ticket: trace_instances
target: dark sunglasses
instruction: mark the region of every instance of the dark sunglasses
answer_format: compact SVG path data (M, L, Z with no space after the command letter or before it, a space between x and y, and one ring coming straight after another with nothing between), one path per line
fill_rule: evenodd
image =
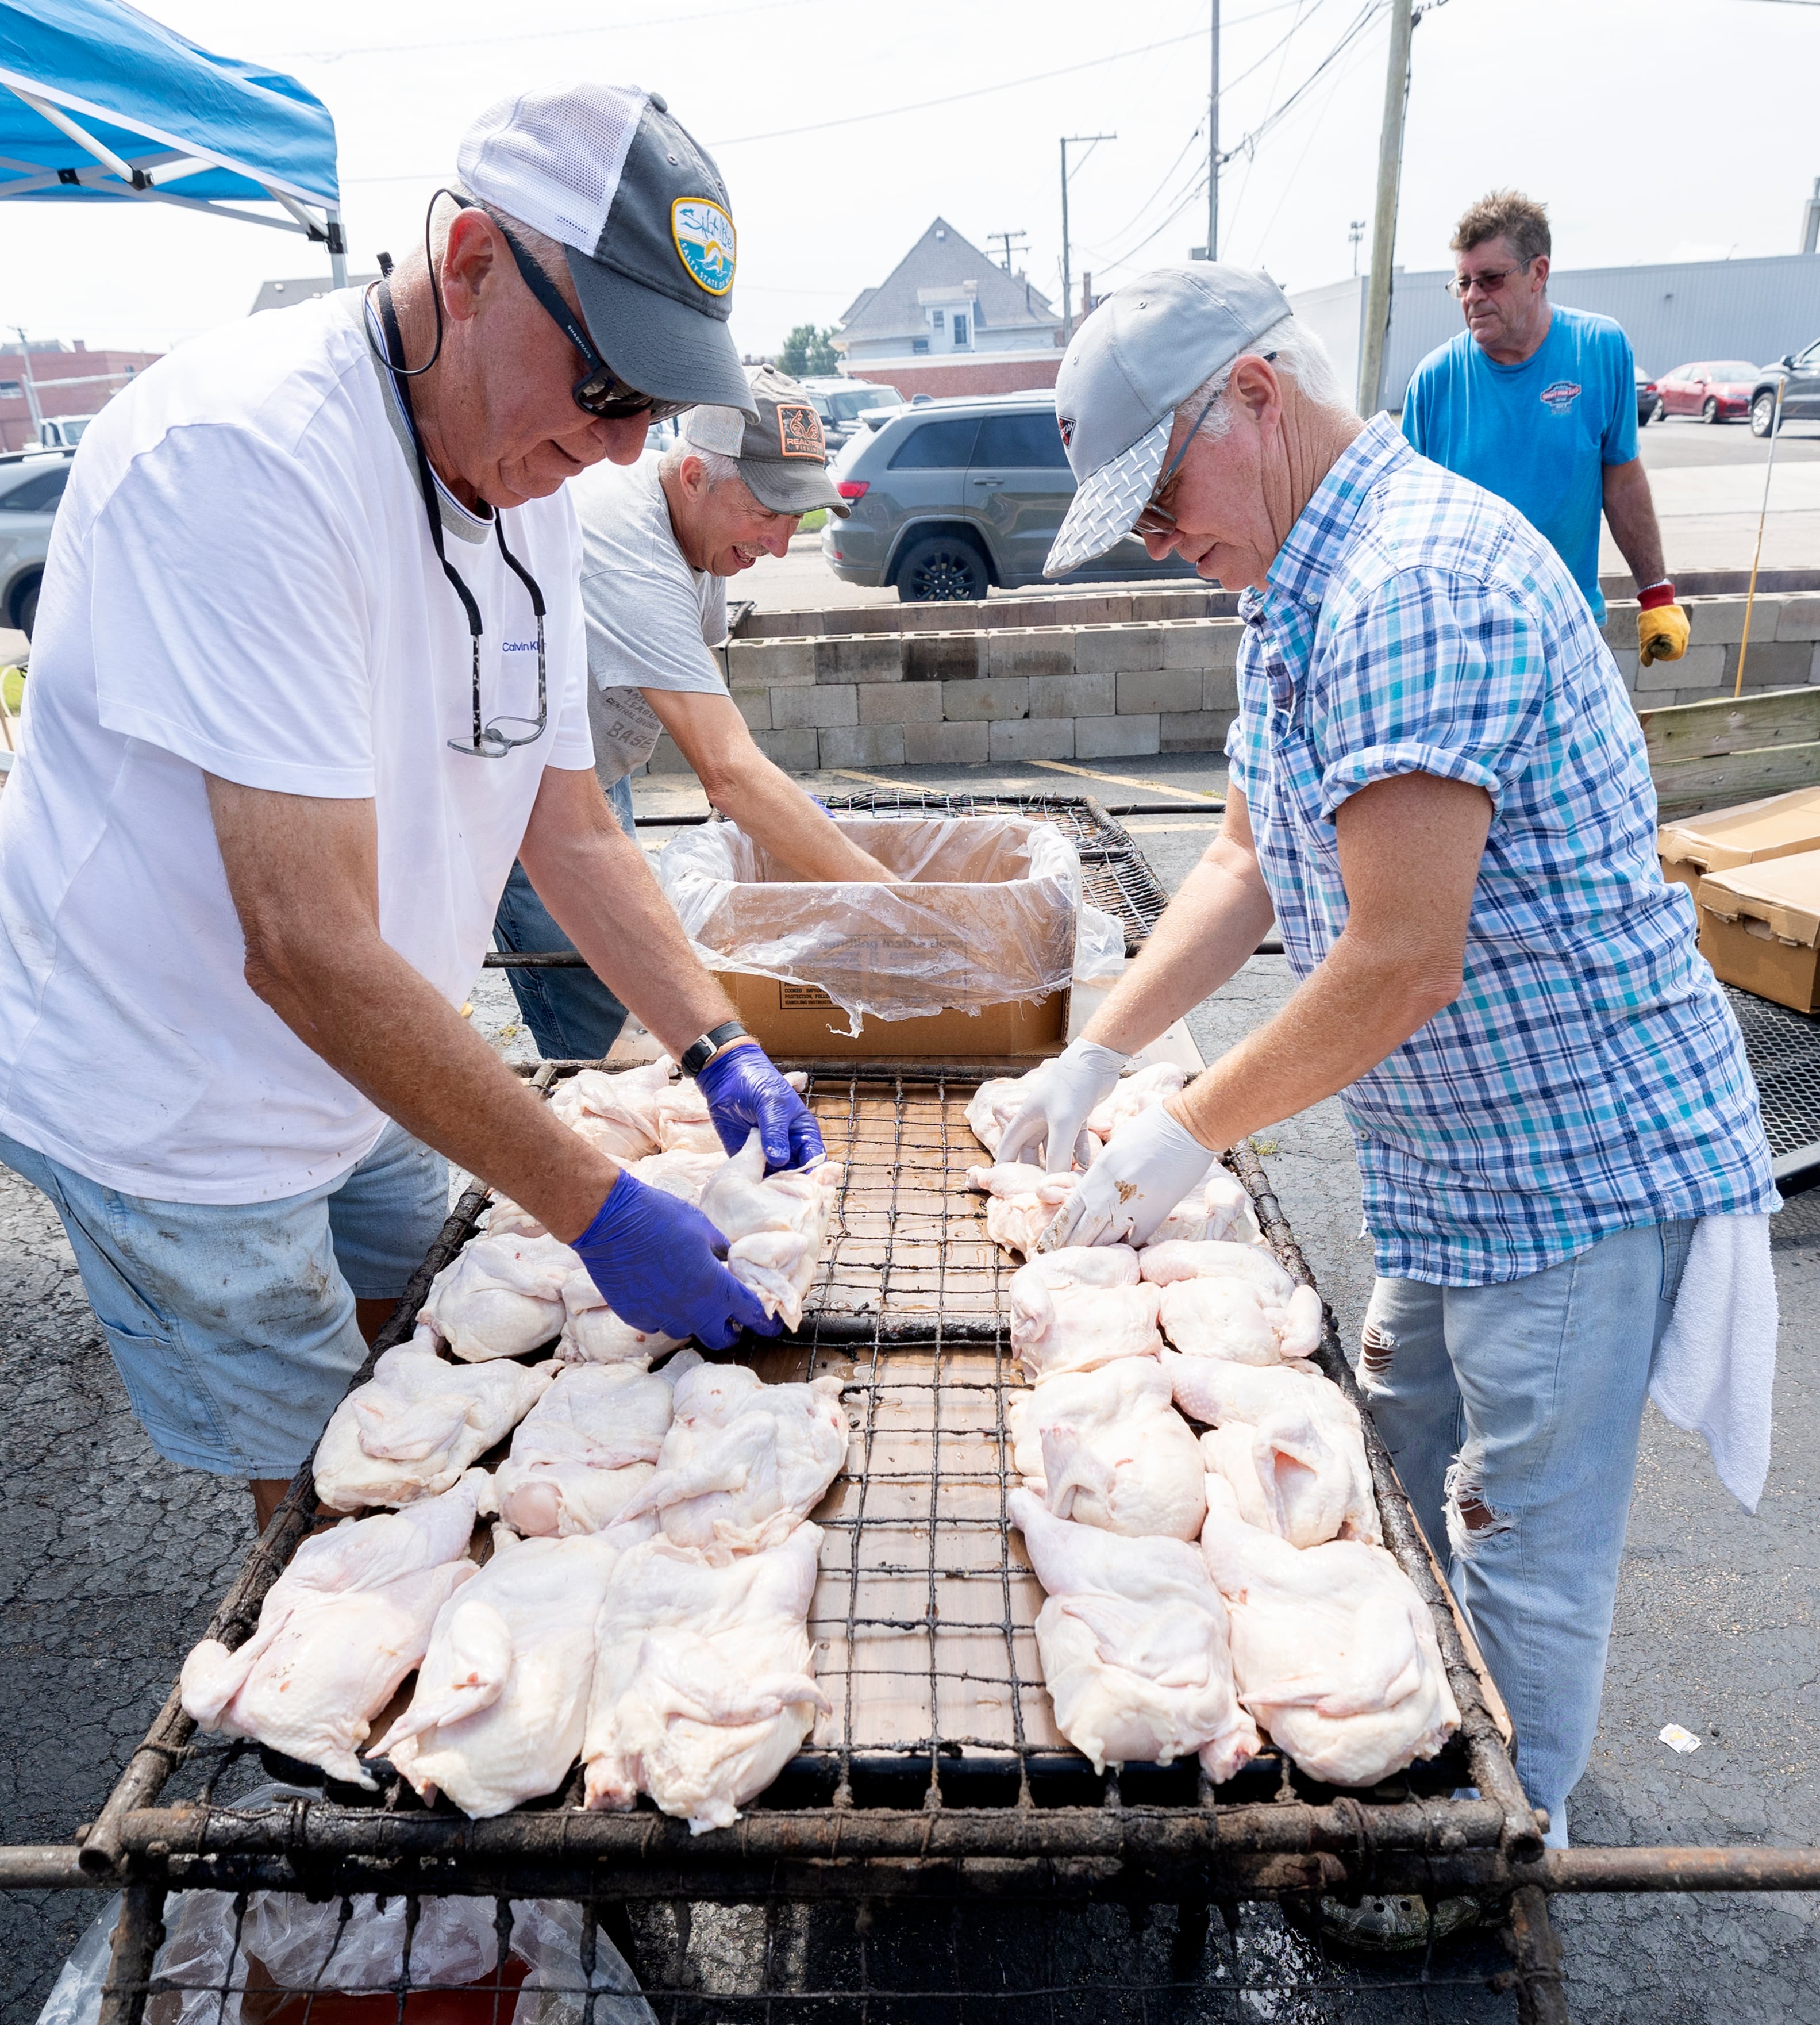
M632 388L618 377L601 355L551 279L496 216L490 211L486 214L505 238L525 284L584 360L589 370L571 389L573 399L583 411L600 419L619 419L642 415L654 422L675 417L697 404L691 402L661 400Z

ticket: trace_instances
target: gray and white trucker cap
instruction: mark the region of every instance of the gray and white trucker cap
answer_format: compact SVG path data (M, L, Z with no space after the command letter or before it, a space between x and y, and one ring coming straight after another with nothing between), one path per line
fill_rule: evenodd
M805 388L768 362L753 370L749 381L756 417L727 406L702 406L693 408L679 424L681 437L694 448L719 453L739 461L740 476L758 502L774 512L799 516L820 506L845 520L852 511L827 474L825 436L820 419Z
M1045 578L1061 577L1103 553L1129 533L1156 486L1177 408L1205 379L1250 347L1292 310L1280 288L1265 274L1217 263L1200 263L1154 270L1114 292L1077 330L1059 368L1056 384L1056 416L1078 488L1044 566Z
M465 192L563 244L589 336L615 372L637 390L662 400L714 403L753 411L746 375L728 328L737 244L725 189L714 163L670 115L664 98L637 88L589 83L558 91L523 92L495 103L472 125L458 148L457 174Z

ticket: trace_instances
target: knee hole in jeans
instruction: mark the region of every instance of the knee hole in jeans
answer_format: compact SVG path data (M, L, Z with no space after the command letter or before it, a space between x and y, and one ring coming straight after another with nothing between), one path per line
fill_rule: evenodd
M1448 1469L1444 1483L1446 1523L1450 1548L1463 1562L1473 1560L1483 1540L1512 1531L1512 1520L1485 1500L1483 1487L1486 1446L1482 1438L1473 1437L1463 1446Z
M1396 1345L1396 1338L1375 1322L1367 1321L1361 1330L1361 1380L1368 1387L1374 1380L1383 1380L1391 1370Z

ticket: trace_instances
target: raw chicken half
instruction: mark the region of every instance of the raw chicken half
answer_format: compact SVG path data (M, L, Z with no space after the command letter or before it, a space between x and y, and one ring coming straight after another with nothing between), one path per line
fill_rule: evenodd
M1033 1566L1048 1596L1035 1624L1039 1652L1059 1729L1101 1771L1108 1763L1165 1762L1194 1751L1213 1781L1227 1780L1260 1747L1257 1729L1235 1696L1225 1608L1194 1548L1172 1538L1133 1539L1052 1517L1032 1492L1019 1490L1007 1501L1011 1519L1022 1531Z
M552 1361L528 1367L511 1361L456 1365L439 1354L433 1332L421 1328L410 1340L380 1355L370 1380L347 1395L336 1409L319 1442L313 1468L319 1501L333 1511L350 1511L374 1505L402 1505L449 1490L468 1467L504 1437L533 1406L559 1369Z
M1231 1487L1216 1476L1208 1479L1209 1512L1201 1543L1206 1564L1230 1612L1234 1673L1244 1705L1304 1773L1340 1786L1369 1787L1438 1750L1460 1721L1427 1608L1388 1551L1360 1542L1336 1541L1301 1549L1242 1520Z
M685 1373L703 1362L698 1352L684 1350L655 1374L628 1364L580 1365L563 1370L516 1431L510 1454L496 1472L499 1512L521 1536L594 1533L619 1520L626 1504L650 1481L673 1416L675 1387Z
M802 1302L813 1279L844 1171L839 1164L825 1160L808 1170L783 1170L767 1177L760 1134L754 1130L739 1152L724 1163L702 1193L701 1211L730 1242L726 1262L732 1274L757 1293L767 1315L781 1317L787 1329L795 1329L802 1321Z
M1125 1245L1069 1247L1039 1255L1012 1276L1009 1292L1013 1351L1028 1377L1040 1381L1061 1373L1087 1371L1121 1359L1156 1357L1162 1347L1158 1329L1159 1290L1139 1282L1137 1255Z
M620 1164L628 1164L659 1150L659 1130L655 1108L659 1095L668 1091L671 1065L666 1058L617 1074L585 1068L559 1084L550 1098L551 1112Z
M732 1825L742 1805L770 1785L829 1703L813 1679L806 1620L816 1583L821 1530L803 1523L778 1544L717 1566L662 1538L628 1552L614 1572L599 1623L600 1652L584 1740L588 1806L626 1809L643 1790L667 1814L687 1819L693 1832Z
M476 1236L434 1279L416 1320L432 1329L457 1358L472 1362L520 1356L557 1337L566 1321L563 1284L578 1262L571 1248L552 1236L493 1235Z
M1159 1319L1165 1334L1182 1353L1259 1365L1310 1357L1319 1344L1325 1322L1319 1299L1313 1288L1297 1282L1263 1248L1220 1240L1168 1242L1151 1245L1139 1254L1142 1276L1164 1289Z
M204 1730L259 1743L369 1790L376 1786L354 1755L368 1736L371 1722L424 1656L438 1613L453 1593L479 1571L468 1554L477 1512L492 1509L490 1481L483 1470L469 1470L453 1488L397 1512L354 1520L305 1538L265 1597L254 1634L234 1651L213 1640L202 1640L185 1659L179 1685L184 1710Z
M967 1175L969 1188L987 1194L986 1228L989 1238L1011 1256L1034 1258L1038 1240L1077 1185L1077 1178L1070 1174L1048 1174L1033 1165L1015 1163L970 1167Z
M967 1105L965 1115L970 1129L989 1152L996 1155L1004 1130L1018 1104L1022 1078L994 1078L982 1082Z
M1052 1376L1012 1401L1007 1417L1014 1461L1027 1488L1042 1498L1051 1514L1128 1536L1165 1536L1191 1542L1198 1538L1205 1513L1204 1465L1193 1434L1172 1403L1169 1383L1155 1359L1125 1358L1095 1369Z
M838 1379L830 1376L802 1384L766 1384L744 1365L705 1364L685 1373L676 1387L673 1423L664 1439L655 1476L623 1509L626 1520L656 1512L666 1537L717 1564L776 1544L787 1537L824 1494L846 1457L849 1431Z
M579 1752L595 1663L595 1624L624 1538L609 1532L513 1542L507 1529L499 1528L493 1558L438 1614L410 1704L366 1755L386 1758L427 1801L441 1791L472 1818L490 1817L559 1787Z

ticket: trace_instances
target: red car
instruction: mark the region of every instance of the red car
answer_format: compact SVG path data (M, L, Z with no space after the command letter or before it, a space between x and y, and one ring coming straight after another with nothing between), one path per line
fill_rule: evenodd
M1748 413L1752 391L1759 376L1759 368L1748 361L1731 360L1697 362L1681 366L1657 380L1654 420L1675 415L1698 416L1706 423L1745 419Z

